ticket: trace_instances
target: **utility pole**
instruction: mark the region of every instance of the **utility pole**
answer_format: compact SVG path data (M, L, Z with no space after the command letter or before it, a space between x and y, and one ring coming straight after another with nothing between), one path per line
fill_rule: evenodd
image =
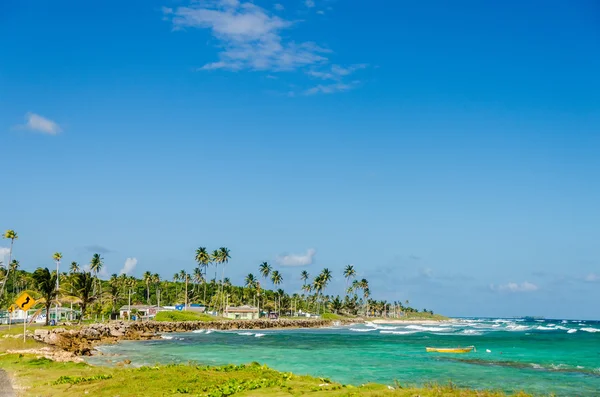
M185 299L184 310L187 310L188 304L188 276L186 273L185 284Z

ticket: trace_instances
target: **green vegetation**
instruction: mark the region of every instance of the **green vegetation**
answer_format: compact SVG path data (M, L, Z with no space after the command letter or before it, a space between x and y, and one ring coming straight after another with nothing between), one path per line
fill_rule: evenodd
M156 316L155 320L158 321L217 321L222 319L222 318L209 315L205 314L197 313L189 311L170 311L166 312L159 312Z
M458 388L452 384L444 385L430 385L423 388L415 388L397 384L391 386L370 384L362 386L341 385L324 378L316 378L279 372L257 363L235 366L211 367L192 365L173 365L133 368L114 368L94 367L81 363L59 363L44 359L38 359L21 355L0 355L0 366L11 374L20 388L24 389L26 395L39 396L77 396L86 395L102 397L157 396L199 396L214 397L237 396L241 397L256 396L268 396L275 397L307 395L313 397L332 396L362 396L439 397L443 396L460 397L500 397L506 395L500 392L471 391ZM524 397L528 395L521 393L515 396Z
M0 264L0 308L8 308L22 292L27 291L37 302L34 308L46 312L46 324L52 315L51 307L56 305L69 306L83 313L81 317L72 320L105 319L118 314L121 307L140 304L169 306L179 304L202 303L212 312L223 313L226 306L252 305L258 306L261 312L277 312L280 316L292 317L299 313L321 314L326 318L337 319L336 315L355 317L414 318L433 318L433 312L425 310L421 313L409 306L409 302L377 300L371 299L371 290L367 279L356 280L357 271L353 265L348 265L337 274L326 267L313 278L305 271L299 272L298 279L303 281L302 293L287 294L283 289L284 281L282 273L266 262L259 264L258 270L263 279L263 284L271 283L273 289L269 290L252 274L246 275L243 286L234 286L225 275L225 268L231 257L229 249L222 247L211 252L205 247L199 247L193 256L197 266L190 272L184 268L174 274L171 281L145 270L141 279L123 274L113 274L107 281L98 277L104 267L104 259L98 252L92 255L87 266L81 266L75 261L60 273L63 256L59 251L50 256L56 264L56 271L46 268L38 268L32 273L21 270L19 261L13 259L13 246L18 237L14 230L7 230L2 236L12 242L9 254L10 265ZM327 289L333 278L345 278L346 288L344 296L327 294ZM208 270L213 264L215 277L211 280L207 280ZM216 278L220 271L220 279Z

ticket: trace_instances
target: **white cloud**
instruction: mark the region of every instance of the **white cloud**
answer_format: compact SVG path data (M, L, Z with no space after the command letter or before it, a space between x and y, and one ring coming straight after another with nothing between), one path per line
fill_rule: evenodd
M326 13L324 11L320 10L316 12L316 13L320 15L324 15Z
M596 282L600 281L600 276L594 273L590 273L585 277L585 281L590 282Z
M127 258L122 269L120 270L120 274L124 274L131 275L131 274L135 268L138 262L139 261L135 258Z
M6 267L7 265L8 267L9 258L10 248L6 247L0 247L0 262L2 262L2 265Z
M310 65L327 62L327 58L323 54L330 52L311 42L302 42L298 43L284 38L281 32L292 27L294 23L271 14L266 10L250 2L241 2L237 0L208 0L185 7L179 7L173 10L163 10L164 14L171 19L175 29L190 28L210 29L213 35L218 41L222 49L219 53L219 60L205 65L199 69L204 70L222 69L234 71L245 70L294 70Z
M26 123L25 125L18 126L18 128L26 129L51 135L56 135L62 131L59 125L55 122L51 120L37 114L30 112L25 115Z
M306 72L309 76L326 80L341 80L342 78L351 74L358 70L366 68L369 65L365 64L355 64L347 67L343 67L339 65L333 65L327 70L310 70Z
M536 291L540 288L538 286L532 283L525 281L520 284L512 282L506 284L495 286L494 284L490 285L490 288L495 291L504 292L531 292Z
M284 6L282 4L276 3L275 5L274 3L274 8L279 11L283 11L284 10Z
M311 8L315 7L315 3L314 0L305 0L305 3L306 7Z
M304 91L304 95L313 95L321 93L324 94L329 94L348 91L356 87L361 82L355 81L349 84L343 83L342 82L326 85L318 85L308 89Z
M307 250L306 254L291 254L279 256L275 259L277 263L282 266L290 266L290 267L311 265L313 263L315 254L316 254L316 250L311 248Z

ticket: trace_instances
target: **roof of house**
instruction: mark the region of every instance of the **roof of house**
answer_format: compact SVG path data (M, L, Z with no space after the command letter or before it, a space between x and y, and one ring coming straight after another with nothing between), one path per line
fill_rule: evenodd
M247 312L258 312L258 308L256 307L251 306L247 305L242 305L244 306L234 307L227 307L226 312L236 312L240 313Z

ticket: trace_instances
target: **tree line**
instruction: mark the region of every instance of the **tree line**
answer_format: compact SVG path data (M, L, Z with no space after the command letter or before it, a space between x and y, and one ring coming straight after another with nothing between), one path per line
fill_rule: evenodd
M346 266L340 276L345 279L346 287L344 296L327 294L327 288L335 275L326 267L313 277L305 269L297 275L302 284L301 293L287 293L282 287L284 280L280 271L275 269L266 261L257 266L258 278L252 272L245 277L243 285L236 286L225 276L226 266L231 258L230 250L224 246L209 253L206 247L199 247L195 253L195 267L190 274L185 270L177 271L170 280L147 270L140 279L126 274L113 274L106 280L100 278L99 274L104 266L104 258L98 253L93 254L86 266L72 261L66 271L61 271L62 254L58 251L52 255L57 270L39 267L33 272L21 271L19 261L13 258L13 247L19 235L13 230L7 230L2 237L10 240L9 261L7 265L0 263L0 306L6 308L24 291L30 292L45 309L47 323L52 306L59 306L79 309L84 317L95 319L107 317L129 303L165 306L192 303L204 304L210 312L223 313L227 307L247 304L260 307L261 311L275 312L283 316L295 315L299 313L386 316L396 317L404 313L417 311L409 306L409 301L372 300L368 279L356 279L357 273L353 265ZM211 266L215 266L215 277L209 280L208 271ZM220 279L216 277L221 266Z

